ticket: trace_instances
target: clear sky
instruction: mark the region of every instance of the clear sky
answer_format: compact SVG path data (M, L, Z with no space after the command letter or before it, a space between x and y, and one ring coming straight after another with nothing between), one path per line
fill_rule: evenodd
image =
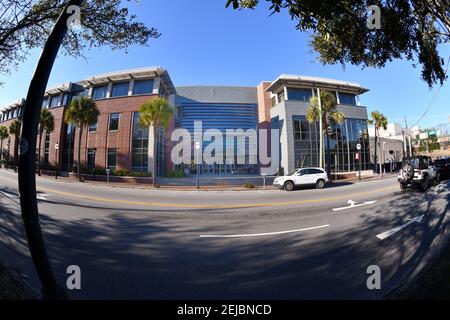
M137 14L140 20L150 26L155 27L163 34L159 39L151 40L149 47L132 47L126 51L113 51L107 48L86 52L87 60L60 56L55 64L49 84L49 88L67 81L79 81L86 77L100 73L132 68L158 65L167 69L175 85L233 85L254 86L263 81L275 80L281 73L327 77L359 83L372 91L361 96L361 103L368 107L369 112L377 109L387 115L390 121L404 123L403 117L406 116L410 125L414 124L432 101L438 87L431 89L420 78L420 65L415 70L409 61L396 61L389 64L383 69L363 69L349 65L345 69L340 66L322 66L308 44L308 35L295 29L295 25L286 12L269 16L268 7L263 0L256 10L235 11L230 8L225 10L225 0L146 0L138 7L132 6L131 10ZM7 76L0 77L0 82L6 82L0 89L0 106L9 103L25 96L40 51L36 51L30 55L25 63L21 64L18 70ZM441 89L427 116L420 124L424 127L447 122L450 115L450 80ZM450 46L442 47L442 54L446 57L450 56Z

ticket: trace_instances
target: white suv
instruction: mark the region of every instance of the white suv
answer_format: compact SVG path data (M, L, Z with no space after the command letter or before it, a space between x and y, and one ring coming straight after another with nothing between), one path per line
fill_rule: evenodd
M307 186L309 185L314 186L318 189L322 189L329 182L329 178L324 170L320 168L300 168L302 169L297 169L285 176L282 176L275 178L273 185L281 189L288 191L294 190L295 186Z

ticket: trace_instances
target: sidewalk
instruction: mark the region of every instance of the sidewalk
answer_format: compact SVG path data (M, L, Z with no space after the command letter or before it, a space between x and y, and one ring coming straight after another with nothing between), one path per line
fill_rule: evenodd
M196 189L196 178L171 179L165 178L157 179L161 186L158 188L154 188L151 183L147 184L121 183L110 182L110 183L98 181L86 180L84 183L91 185L105 186L115 188L159 190L188 191L251 191L274 190L280 190L272 185L274 178L266 178L266 187L264 188L262 184L263 179L259 176L251 176L249 177L212 177L206 178L204 177L200 179L200 189ZM361 181L357 178L343 179L332 183L333 186L345 185L393 178L397 177L397 173L385 173L382 178L380 175L376 175L369 177L362 177ZM58 177L58 180L71 183L78 183L78 180L72 178L62 177ZM54 177L44 175L40 178L51 180L55 180ZM236 183L237 180L243 180L239 183ZM244 186L245 184L249 184L249 186ZM228 180L229 182L223 183Z

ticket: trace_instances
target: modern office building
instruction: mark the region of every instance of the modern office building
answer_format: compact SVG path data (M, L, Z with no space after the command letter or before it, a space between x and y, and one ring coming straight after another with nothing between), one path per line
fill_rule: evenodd
M159 66L98 75L73 83L68 83L47 90L43 105L55 116L55 131L45 134L42 140L41 162L57 166L60 170L69 171L76 165L79 129L64 122L64 113L71 100L80 95L91 97L95 101L100 112L98 121L83 132L81 142L81 165L88 170L93 168L145 172L152 172L153 137L149 128L140 128L138 119L140 105L147 100L162 97L167 98L174 111L174 116L170 127L162 133L157 144L158 164L158 175L175 169L170 157L173 145L170 138L174 129L182 128L194 134L196 122L201 121L203 133L210 129L215 129L224 134L228 130L237 130L280 129L280 170L287 172L297 167L319 166L319 132L317 123L308 123L305 118L309 99L320 90L326 90L335 94L339 110L343 112L346 119L344 123L334 126L329 139L330 150L324 153L331 158L333 171L345 172L359 170L359 163L355 158L356 153L360 153L362 169L369 169L370 158L366 108L360 105L359 96L368 90L355 83L321 78L283 75L274 81L264 82L255 87L223 86L196 86L174 87L168 72ZM261 165L250 163L246 157L245 163L238 164L234 161L201 165L201 174L217 175L222 174L259 174ZM13 120L21 117L22 100L0 108L0 125L9 126ZM10 139L4 146L4 152L11 158L14 139ZM175 167L193 173L197 170L192 162ZM254 147L249 140L242 145L236 144L233 148L247 148ZM356 150L357 143L362 145L362 151ZM209 142L203 142L203 148L207 146ZM57 143L61 148L54 150Z

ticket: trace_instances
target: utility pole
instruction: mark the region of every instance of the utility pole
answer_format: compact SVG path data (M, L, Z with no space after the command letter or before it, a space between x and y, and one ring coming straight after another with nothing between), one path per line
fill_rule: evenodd
M411 143L410 139L409 138L409 133L407 120L406 116L404 117L405 123L406 137L404 133L404 139L406 155L408 157L412 156L412 154L410 151L408 155L408 149L410 150L412 149L408 148L408 142Z

